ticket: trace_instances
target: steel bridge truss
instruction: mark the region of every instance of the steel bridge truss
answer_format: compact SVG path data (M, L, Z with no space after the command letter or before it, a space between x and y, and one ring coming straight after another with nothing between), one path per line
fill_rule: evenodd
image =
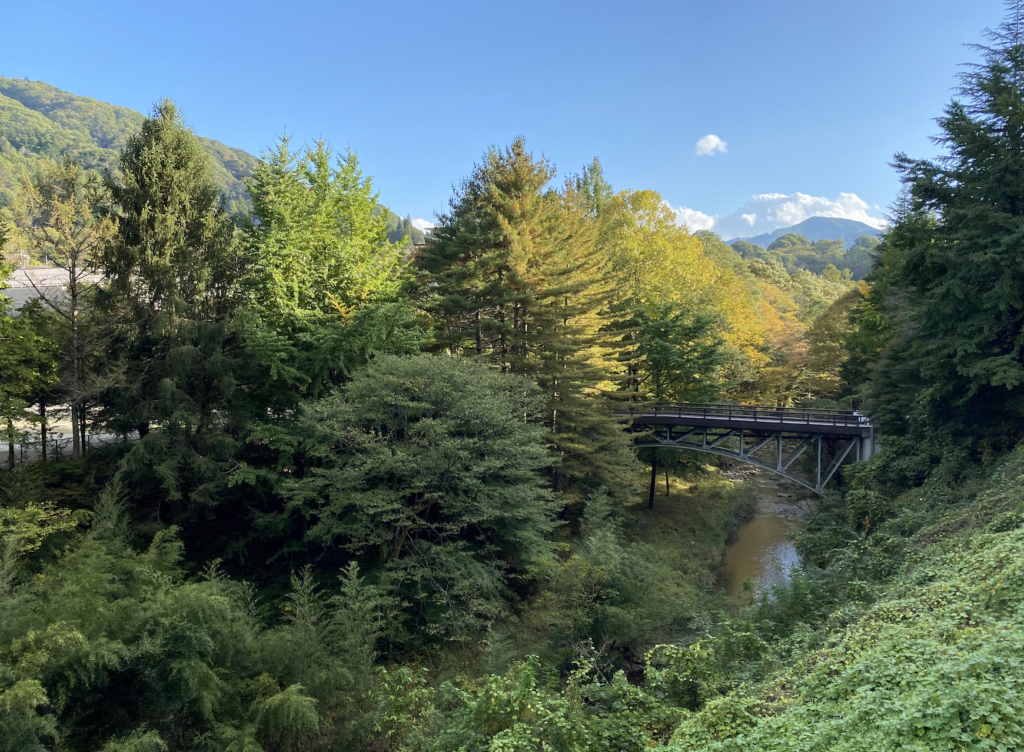
M675 448L707 453L729 458L758 467L781 476L821 495L826 485L852 451L856 459L860 460L861 442L858 436L836 437L840 443L823 469L822 434L808 434L782 430L760 430L716 428L701 426L685 429L669 425L655 428L652 435L634 444L638 448ZM799 476L790 468L809 449L813 450L815 458L815 471L813 480ZM764 449L774 444L774 462L766 459ZM784 455L783 440L798 444ZM738 443L738 450L727 446L725 442ZM735 438L739 442L729 442Z

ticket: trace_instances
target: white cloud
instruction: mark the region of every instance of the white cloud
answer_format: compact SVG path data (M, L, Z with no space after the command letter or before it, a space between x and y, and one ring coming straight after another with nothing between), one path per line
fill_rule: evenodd
M687 226L691 232L714 229L723 239L728 240L738 237L750 237L797 224L811 217L816 216L857 220L877 229L885 228L885 220L868 214L869 205L854 193L841 193L837 200L803 194L766 193L754 195L751 201L725 217L714 216L686 207L672 207L666 203L675 212L678 224Z
M727 143L714 134L710 134L703 137L696 142L696 154L710 156L717 152L727 152Z
M787 194L775 193L753 195L752 200L730 214L718 220L714 229L725 239L753 236L780 228L794 225L811 217L816 216L857 220L877 229L885 227L885 220L867 213L872 207L854 193L841 193L837 200L800 193Z
M422 231L435 228L435 224L425 219L419 218L414 218L410 221L414 227Z
M716 217L685 207L673 208L673 210L676 214L678 224L682 225L686 225L690 232L696 232L702 230L709 230L716 225Z

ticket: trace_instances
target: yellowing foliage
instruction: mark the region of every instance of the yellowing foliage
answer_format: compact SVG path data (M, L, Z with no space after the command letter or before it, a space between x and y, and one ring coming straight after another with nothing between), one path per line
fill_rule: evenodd
M619 192L602 210L600 242L610 253L614 266L628 285L631 297L644 302L683 302L702 307L708 304L721 269L705 256L700 241L676 224L676 215L655 190Z

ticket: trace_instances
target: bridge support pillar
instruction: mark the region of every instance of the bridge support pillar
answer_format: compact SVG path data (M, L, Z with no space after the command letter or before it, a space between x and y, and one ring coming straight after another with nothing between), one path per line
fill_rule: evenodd
M869 459L874 453L874 441L872 436L862 437L859 439L858 455L859 460L863 461Z

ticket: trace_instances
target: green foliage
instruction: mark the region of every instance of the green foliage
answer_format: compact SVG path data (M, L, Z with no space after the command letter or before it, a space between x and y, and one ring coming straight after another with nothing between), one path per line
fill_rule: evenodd
M575 190L582 196L588 211L594 217L600 217L602 208L610 202L614 194L613 187L605 180L602 165L596 156L591 164L584 167L580 174L575 179Z
M5 437L9 445L8 464L11 468L14 464L14 444L20 437L14 421L33 420L35 416L30 413L29 409L41 393L51 387L56 378L55 372L56 350L55 344L39 316L38 307L16 318L10 316L10 299L0 294L0 419ZM0 285L6 276L7 267L0 267Z
M298 574L279 612L284 617L268 628L259 600L250 585L230 580L213 564L201 578L186 578L181 569L182 548L172 528L159 532L140 554L127 545L124 501L117 481L103 491L93 511L91 528L73 540L60 557L34 563L25 557L16 562L14 586L0 592L0 736L10 749L40 749L58 734L75 749L144 750L193 749L204 742L216 749L284 750L345 748L364 734L358 702L368 687L376 640L382 631L384 602L375 588L363 584L353 563L343 571L336 595L322 595L308 570Z
M855 242L847 251L840 268L848 268L853 279L858 280L865 278L872 269L879 250L880 240L876 237L864 235L857 238Z
M835 626L806 647L807 655L756 690L737 694L719 703L711 703L681 725L674 735L672 748L767 750L798 748L827 750L1015 748L1024 742L1024 730L1018 722L1024 707L1024 688L1019 681L1021 633L1014 617L1023 597L1019 557L1014 552L1021 544L1021 531L979 536L922 563L893 588L886 597L860 615L835 613Z
M388 225L387 238L389 242L400 245L405 249L424 244L426 240L425 232L414 226L410 215L403 218L387 209Z
M117 241L104 249L101 266L108 279L100 302L105 312L116 324L111 353L119 362L122 377L104 395L107 424L121 434L137 429L140 439L126 462L139 482L156 484L170 501L209 499L223 475L235 439L227 429L231 416L217 409L233 385L232 363L226 352L230 331L225 317L235 305L239 273L232 226L223 212L205 153L171 101L161 103L121 153L118 177L107 177L117 228ZM150 434L154 425L164 430Z
M435 324L435 347L456 355L482 357L495 368L532 377L547 397L546 409L551 441L560 463L550 469L555 490L583 490L583 495L601 486L624 495L634 469L624 434L613 420L602 390L612 377L607 355L612 344L604 316L622 295L610 260L597 244L597 228L584 196L567 183L563 191L545 190L554 173L549 161L532 157L521 138L505 150L491 149L454 195L451 212L440 217L428 244L415 262L422 273L421 297Z
M661 402L708 402L717 397L721 389L720 370L727 360L723 351L722 322L713 315L692 313L679 305L663 304L648 306L616 326L628 331L626 345L632 347L623 354L622 359L630 361L631 389L643 400Z
M298 318L392 299L401 285L402 254L388 239L388 216L378 211L377 197L368 178L363 177L356 155L350 151L333 166L331 149L322 140L306 151L291 152L288 137L282 137L275 150L267 153L246 183L252 196L256 223L247 230L251 272L246 286L248 299L261 316L283 328Z
M779 261L752 260L749 266L754 276L764 280L790 295L798 306L800 320L809 324L813 322L829 308L835 301L855 287L848 275L843 275L830 265L819 275L798 268L791 275Z
M873 415L877 413L886 434L923 439L926 434L938 441L969 441L978 459L1004 451L1019 440L1024 404L1024 362L1020 354L1022 339L1020 241L1024 220L1020 207L1024 189L1024 126L1019 78L1024 70L1024 51L1016 9L1012 7L1008 21L991 35L982 63L963 75L960 93L938 120L946 153L941 161L913 160L901 153L894 162L908 193L896 208L896 223L886 237L873 278L880 289L872 293L870 315L884 314L891 337L873 361L872 383L865 395Z
M788 233L778 238L766 248L743 240L735 240L729 245L745 259L781 263L790 274L794 274L799 270L805 270L815 274L821 274L832 265L848 278L858 280L867 275L871 268L874 251L878 244L877 238L861 235L848 250L842 240L823 239L813 243L803 235Z
M49 162L57 163L67 156L75 160L86 170L96 172L117 167L119 151L127 145L129 137L141 127L145 119L142 114L129 109L73 95L41 82L0 77L0 171L0 206L10 205L20 199L22 181L31 178ZM206 138L199 139L212 161L213 178L224 199L226 210L231 214L248 214L248 201L243 180L256 166L256 159L245 152Z
M341 547L360 557L371 557L382 569L382 585L408 604L407 613L415 625L446 638L468 639L503 611L510 578L521 578L551 552L546 536L554 527L555 503L539 472L552 462L543 440L545 428L538 420L544 404L533 385L524 378L492 372L481 362L439 356L396 357L380 355L341 392L310 406L302 423L311 437L303 444L308 471L287 488L290 507L311 523L307 539L325 547Z

